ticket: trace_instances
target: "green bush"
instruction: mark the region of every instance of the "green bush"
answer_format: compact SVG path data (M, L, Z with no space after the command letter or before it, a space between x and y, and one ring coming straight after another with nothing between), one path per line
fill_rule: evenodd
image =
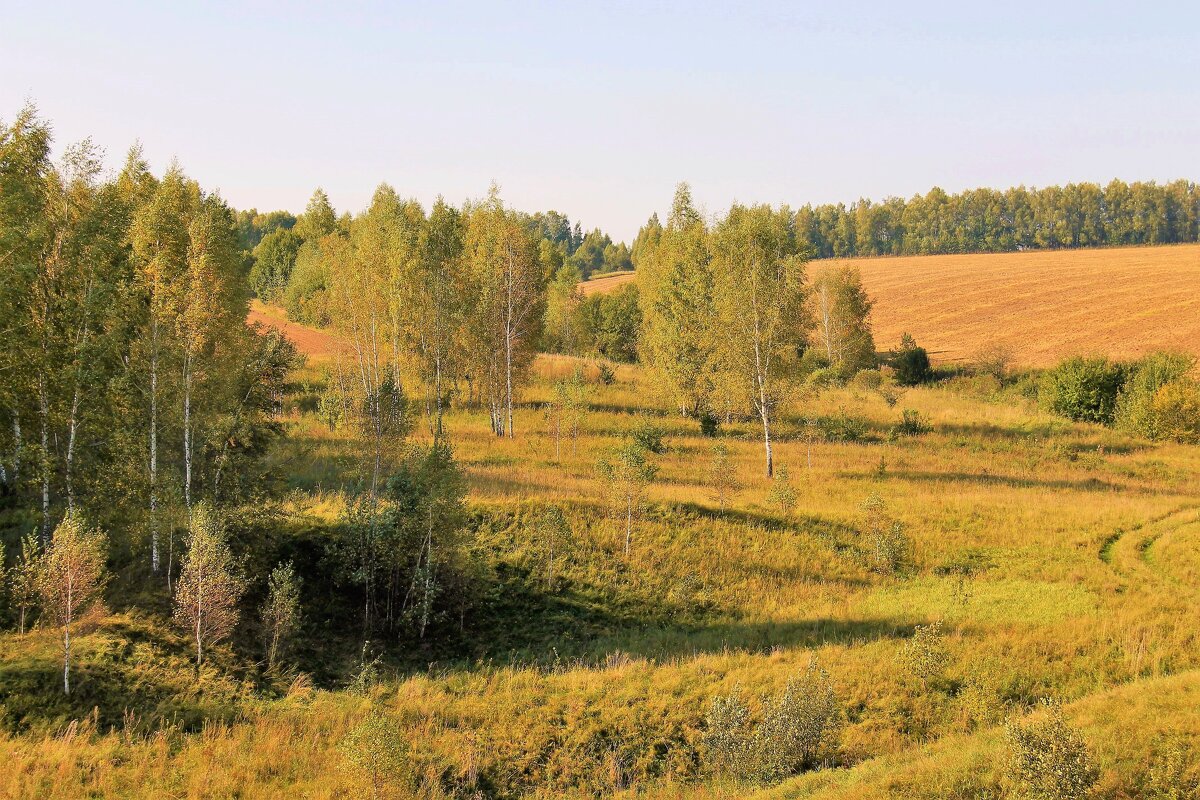
M910 436L919 436L930 431L930 426L924 417L917 411L913 409L903 409L901 421L894 426L891 431L893 437Z
M1184 378L1162 386L1155 394L1151 404L1151 410L1157 425L1156 432L1160 438L1195 444L1200 442L1200 384Z
M667 449L664 441L665 435L664 429L649 419L643 417L636 425L632 431L631 438L638 446L647 451L656 454L663 454Z
M899 350L892 352L889 361L890 365L894 371L895 380L902 385L913 386L929 381L932 376L931 364L927 351L923 348L918 346L913 337L906 333L902 338Z
M1047 718L1027 725L1010 724L1006 730L1010 751L1009 776L1030 795L1045 800L1075 800L1086 797L1098 780L1098 772L1088 747L1081 734L1067 723L1058 704L1047 702Z
M1044 408L1051 412L1073 420L1108 424L1113 421L1119 394L1126 381L1127 371L1123 365L1112 362L1103 357L1084 358L1074 357L1061 362L1045 374L1039 390L1039 399Z
M901 653L901 659L907 670L924 685L941 677L950 663L950 653L946 647L941 622L936 621L928 625L916 627L913 635L904 646Z
M1195 366L1196 359L1188 354L1172 353L1154 353L1138 363L1119 394L1115 414L1116 423L1122 430L1154 440L1171 439L1194 442L1200 435L1200 393L1195 382L1187 377Z
M844 409L840 409L837 413L830 417L820 419L817 424L825 441L832 442L844 442L857 443L867 441L868 437L868 425L866 421L859 417L852 416L846 413Z
M713 771L732 775L743 780L758 782L774 782L830 760L835 753L845 716L827 673L812 660L804 672L789 681L785 690L775 697L764 699L762 720L751 726L749 708L739 696L715 697L706 719L705 748L706 760Z

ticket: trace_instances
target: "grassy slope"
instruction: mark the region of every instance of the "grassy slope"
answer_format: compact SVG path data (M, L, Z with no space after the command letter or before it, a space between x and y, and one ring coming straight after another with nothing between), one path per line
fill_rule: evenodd
M505 601L487 609L489 623L474 644L481 660L401 675L378 688L376 702L398 718L419 771L509 796L541 786L556 794L618 791L633 784L663 796L741 796L745 789L710 783L697 764L701 720L711 697L740 686L752 696L778 689L815 654L830 672L848 709L843 759L860 767L800 779L784 792L900 796L994 763L1000 742L996 721L1050 694L1069 700L1100 754L1109 786L1121 783L1127 756L1116 744L1122 728L1133 725L1151 750L1156 726L1195 728L1195 680L1184 673L1199 666L1194 613L1200 527L1190 509L1200 503L1197 448L1146 445L1101 429L1051 420L1018 397L971 397L936 388L909 391L900 404L924 413L935 429L924 437L889 441L885 433L900 415L876 397L836 390L805 408L823 420L842 414L863 420L868 442L819 442L809 449L798 420L786 420L775 458L790 468L800 502L796 520L780 520L767 503L760 448L751 424L735 424L727 431L742 489L726 512L717 509L707 482L711 442L697 436L692 423L662 415L670 447L651 495L656 506L638 527L630 562L620 559L620 533L601 519L595 459L643 414L662 413L638 368L620 366L616 385L598 389L577 448L565 443L560 461L537 403L549 397L549 380L572 369L571 358L541 358L513 441L492 438L481 415L455 410L448 423L459 456L470 472L472 504L518 523L494 526L480 540L494 569L505 572ZM326 691L270 701L240 690L232 665L189 687L185 644L150 620L159 649L147 668L118 617L79 639L92 665L80 677L104 675L110 689L84 696L101 708L99 735L85 727L65 739L58 733L69 716L85 717L91 707L79 704L42 714L32 732L1 739L0 796L160 796L166 788L177 796L332 797L362 789L335 746L366 705L361 697ZM346 438L323 430L309 416L294 416L292 439L279 455L297 491L286 511L317 531L337 513L337 491L349 480ZM899 579L874 575L856 557L861 501L877 492L917 539L917 568ZM533 571L539 552L520 516L546 501L570 504L577 542L560 591L545 592ZM898 667L897 656L914 625L944 618L953 659L946 680L926 692ZM0 635L1 679L19 681L34 673L49 693L56 659L53 637ZM143 687L168 687L164 699L139 709L144 716L206 707L223 722L197 735L150 723L125 732L119 706ZM1143 700L1147 710L1115 718Z

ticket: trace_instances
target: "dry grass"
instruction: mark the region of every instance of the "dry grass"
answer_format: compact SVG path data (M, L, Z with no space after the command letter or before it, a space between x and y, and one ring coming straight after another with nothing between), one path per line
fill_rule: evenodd
M933 431L919 437L888 437L901 412L874 395L836 389L791 410L783 421L775 458L790 469L799 507L787 521L770 505L757 432L749 421L723 426L740 489L725 512L717 509L709 479L713 441L699 436L695 422L665 414L639 367L620 366L613 386L594 385L581 439L558 459L542 409L554 379L574 369L574 358L540 357L517 417L517 439L496 439L481 412L456 407L446 421L457 455L469 472L472 504L519 520L485 542L510 571L528 563L537 546L518 515L552 501L570 512L576 548L564 568L572 591L554 602L588 602L614 617L606 626L566 631L539 651L400 677L378 688L374 703L393 714L415 762L467 787L480 775L489 796L721 798L746 796L751 790L712 779L700 760L703 715L712 697L741 687L751 699L778 690L815 655L830 673L849 716L841 751L846 768L815 773L781 787L781 797L974 797L1001 767L1003 714L1023 714L1039 697L1061 696L1095 748L1109 797L1135 796L1136 781L1160 755L1159 735L1195 735L1200 652L1195 624L1200 449L1175 445L1151 445L1096 427L1062 422L1015 398L1001 404L934 387L909 390L900 403L928 418ZM150 796L347 797L365 792L335 746L366 709L362 697L319 691L313 697L249 702L238 721L197 734L126 738L123 733L0 737L0 794L15 797ZM637 525L630 559L621 558L621 533L603 518L596 459L647 415L663 426L669 448L650 494L654 507ZM916 541L915 565L901 576L873 574L859 555L862 500L878 493ZM293 418L293 442L311 456L284 460L324 488L305 506L316 518L337 515L338 470L329 465L353 446L344 434L325 431L308 416ZM915 625L943 619L951 658L944 682L925 688L900 666L899 655ZM863 420L869 440L805 442L801 417L828 419L840 413ZM996 713L986 721L972 718L964 687ZM541 620L513 618L513 627L538 625Z

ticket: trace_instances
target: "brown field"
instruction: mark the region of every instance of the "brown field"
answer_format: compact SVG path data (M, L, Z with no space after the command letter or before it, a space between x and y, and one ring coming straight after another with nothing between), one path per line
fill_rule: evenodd
M1043 367L1071 355L1097 353L1124 359L1163 349L1182 350L1200 355L1200 244L1172 246L1026 252L1018 253L872 258L815 262L810 268L817 271L827 263L850 263L860 268L869 293L875 300L873 319L876 344L882 351L895 346L904 332L912 334L941 363L968 360L983 347L996 342L1011 347L1017 364ZM584 294L609 291L633 279L633 274L618 274L583 283Z
M311 360L321 360L331 357L335 350L336 340L329 332L289 321L284 310L277 306L269 306L258 300L253 300L247 320L251 323L257 323L280 330L296 346L299 351Z
M635 272L618 272L595 277L590 280L582 282L581 290L584 296L612 291L625 284L634 281Z
M1011 346L1019 364L1044 367L1070 355L1099 353L1116 358L1136 357L1160 349L1184 350L1200 355L1200 245L1028 252L1020 253L856 259L843 261L860 267L868 291L876 300L873 316L876 343L881 350L894 346L907 331L942 361L969 359L979 348L994 342Z

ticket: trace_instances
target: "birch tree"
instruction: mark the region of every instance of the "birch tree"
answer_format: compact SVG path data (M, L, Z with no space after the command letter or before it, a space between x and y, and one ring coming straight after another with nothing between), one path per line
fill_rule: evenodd
M164 385L162 380L180 310L181 292L186 283L189 239L188 222L199 199L199 188L186 178L178 166L174 164L156 187L148 203L137 212L131 232L137 282L146 306L146 334L140 348L147 376L146 394L148 418L148 497L152 571L156 573L160 570L160 462L159 439Z
M98 596L104 584L107 541L100 529L87 527L77 512L69 511L55 530L49 546L39 562L40 568L39 590L43 615L54 623L62 632L63 654L63 689L65 694L70 694L71 637L72 625Z
M368 211L353 222L349 239L327 235L322 246L330 261L328 297L333 322L346 349L335 360L340 384L348 395L345 402L356 422L356 430L364 443L366 459L363 496L353 509L353 526L360 536L356 546L360 561L360 578L364 587L364 635L372 630L376 575L378 570L380 534L378 504L384 471L397 461L403 450L403 442L411 427L407 398L400 383L399 343L402 332L393 294L393 250L402 204L392 188L384 185L378 188Z
M8 570L9 595L11 603L18 609L18 633L23 635L27 628L29 612L34 608L40 595L41 550L37 534L32 531L21 537L18 556L15 565Z
M598 463L598 470L605 483L605 491L609 497L610 511L614 519L619 520L624 526L624 544L623 551L626 558L630 556L634 521L641 513L647 487L657 474L657 466L651 463L648 451L630 439Z
M34 337L31 322L39 256L48 237L44 216L46 180L51 171L50 150L51 135L49 125L39 118L35 106L27 105L8 126L0 125L0 273L4 277L0 282L0 406L4 414L7 452L0 454L0 477L8 488L21 489L27 451L26 428L35 407Z
M262 621L267 644L267 661L269 670L273 668L300 622L300 605L299 600L300 580L296 574L292 562L275 566L268 579L268 596L262 608Z
M462 300L461 278L463 245L463 225L461 213L439 198L431 210L423 236L423 257L415 307L419 314L417 318L418 343L423 362L423 370L430 385L434 403L434 436L442 436L445 392L444 383L455 351L465 312Z
M207 502L196 504L191 516L186 550L175 594L174 617L178 624L194 638L197 669L203 663L204 648L226 638L233 632L238 620L237 604L244 590L244 583L227 544L217 512Z
M493 186L487 200L470 207L466 215L465 259L472 287L469 325L473 367L480 375L482 389L487 393L493 431L498 436L514 437L513 411L516 394L535 355L542 322L545 297L544 276L538 260L537 246L527 228L514 212L505 208L499 196L497 187Z
M714 275L706 225L692 201L690 187L681 183L677 188L668 225L655 236L647 238L638 245L637 281L639 302L642 312L642 326L639 339L639 351L664 392L684 415L697 417L709 412L716 379L716 337L713 329Z
M772 437L777 407L797 366L811 327L805 304L804 258L798 253L791 213L786 209L775 211L766 206L746 207L735 204L714 229L715 330L721 331L719 350L721 369L736 389L747 391L762 427L766 477L773 476Z
M872 334L870 316L873 303L863 287L859 269L847 266L831 266L820 271L813 280L811 295L817 343L825 354L828 364L844 378L852 377L858 370L871 368L875 363L875 345Z

